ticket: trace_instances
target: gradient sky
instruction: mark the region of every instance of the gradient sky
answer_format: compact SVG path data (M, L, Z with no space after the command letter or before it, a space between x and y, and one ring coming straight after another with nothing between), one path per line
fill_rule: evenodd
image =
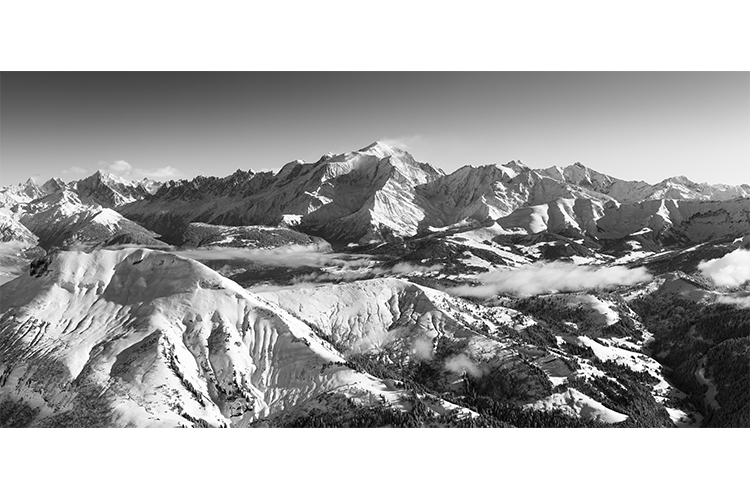
M327 152L350 152L382 138L406 146L416 159L450 172L466 164L504 163L517 158L534 169L577 162L621 179L655 181L682 174L696 181L733 184L750 183L750 73L595 73L569 72L553 73L491 72L257 73L2 73L0 79L0 185L22 182L32 175L42 181L56 175L68 180L89 176L97 167L121 161L110 168L130 179L157 175L160 179L201 175L227 175L237 169L274 170L297 158L313 162Z

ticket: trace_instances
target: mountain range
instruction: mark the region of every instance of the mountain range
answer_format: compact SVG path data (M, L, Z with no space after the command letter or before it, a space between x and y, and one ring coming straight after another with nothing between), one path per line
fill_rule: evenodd
M0 425L15 426L533 426L745 426L750 424L750 386L745 377L750 356L750 259L750 185L699 184L678 176L653 184L614 178L582 165L533 169L516 160L501 165L466 166L447 174L393 146L377 142L354 152L323 155L317 162L292 161L276 172L237 171L229 176L167 181L129 181L102 171L77 181L28 182L0 188Z

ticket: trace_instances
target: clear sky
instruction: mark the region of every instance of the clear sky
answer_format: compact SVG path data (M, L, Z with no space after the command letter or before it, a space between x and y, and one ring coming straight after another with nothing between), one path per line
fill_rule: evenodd
M467 164L503 163L517 158L534 169L577 162L618 178L653 182L682 174L696 181L733 184L750 183L750 73L462 72L282 73L2 73L0 77L0 184L20 183L32 175L43 181L55 175L67 180L84 177L104 165L130 179L147 175L161 179L205 175L225 176L237 169L276 170L295 158L313 162L325 153L353 151L383 138L403 145L418 159L449 172Z

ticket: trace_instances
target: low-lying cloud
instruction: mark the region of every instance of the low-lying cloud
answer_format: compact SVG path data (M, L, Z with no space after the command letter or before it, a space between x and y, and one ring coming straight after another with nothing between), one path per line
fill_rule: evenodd
M371 261L363 259L350 260L348 255L336 253L322 253L315 246L299 245L289 245L282 247L267 249L257 249L222 247L216 247L171 251L177 255L201 261L224 260L243 260L271 266L293 268L309 266L315 267L336 264L346 267L357 266Z
M428 361L433 358L433 346L434 348L433 340L427 337L419 337L414 340L412 347L414 354L417 359Z
M493 271L476 276L481 284L475 286L464 285L444 290L454 295L480 297L484 298L503 293L527 296L549 293L611 288L624 285L631 285L652 279L651 274L643 267L633 269L622 266L603 267L591 266L581 266L569 263L555 262L551 263L528 265L513 269Z
M717 303L727 304L736 306L742 308L750 309L750 296L738 297L733 297L719 296L716 300Z
M439 271L443 265L423 266L401 263L390 268L377 266L371 267L372 262L368 260L357 259L353 261L347 261L344 269L315 272L295 278L294 283L313 282L321 283L328 282L349 282L368 279L391 276L396 276L414 273L427 273Z
M445 369L453 373L460 374L466 373L475 378L479 378L484 374L482 369L465 354L462 353L445 360Z
M712 280L717 286L734 287L739 286L750 280L750 250L738 249L717 259L713 259L699 263L698 270L706 277Z
M414 265L406 262L402 262L395 265L387 271L393 274L407 274L416 272L425 273L438 271L442 269L443 265L439 264L428 266Z

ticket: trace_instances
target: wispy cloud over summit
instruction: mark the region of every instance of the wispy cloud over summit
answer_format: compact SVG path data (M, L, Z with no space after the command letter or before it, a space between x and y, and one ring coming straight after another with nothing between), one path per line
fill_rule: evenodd
M154 170L136 169L135 171L138 176L146 177L150 178L159 179L179 177L183 176L182 172L176 168L171 166L167 166Z

